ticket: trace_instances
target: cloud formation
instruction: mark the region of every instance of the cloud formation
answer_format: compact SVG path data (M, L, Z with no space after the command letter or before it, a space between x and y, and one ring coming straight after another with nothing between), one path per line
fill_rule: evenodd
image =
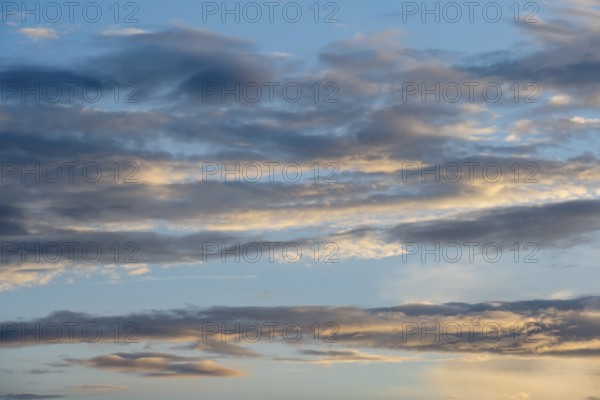
M426 304L404 304L393 307L364 309L351 307L216 307L205 309L184 309L115 316L94 316L66 311L58 312L41 319L15 324L8 321L2 324L0 334L2 346L17 347L58 343L81 343L88 340L77 331L93 324L101 332L109 332L112 324L135 326L134 340L185 343L187 349L227 357L237 358L266 356L251 349L253 344L274 342L296 346L322 345L345 348L341 350L303 349L300 354L318 360L386 361L386 357L372 356L361 353L360 348L402 351L464 353L483 353L532 356L580 356L597 357L600 353L600 343L597 338L600 327L598 320L600 300L597 296L569 300L537 300L513 302ZM119 353L86 360L69 360L69 363L108 368L129 368L144 374L158 374L158 366L165 369L165 376L193 374L236 375L233 370L221 369L192 358L150 353ZM44 340L42 333L37 339L24 337L24 329L50 330L52 324L53 341ZM95 340L110 343L114 338L110 335L101 336ZM74 331L66 332L68 322L77 324ZM57 331L64 330L62 337L57 338ZM319 326L317 335L314 325Z

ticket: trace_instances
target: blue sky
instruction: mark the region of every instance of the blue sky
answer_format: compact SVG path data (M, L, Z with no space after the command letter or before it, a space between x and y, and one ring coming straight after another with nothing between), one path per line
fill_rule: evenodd
M304 399L308 397L402 399L595 400L599 398L598 343L600 308L596 259L600 226L599 146L600 58L599 1L494 2L284 1L274 3L272 23L266 2L177 2L76 2L70 20L68 6L60 2L2 2L0 73L0 367L0 399L84 398L133 399L219 397ZM277 323L272 341L263 330L259 341L237 335L267 323ZM297 341L289 339L287 325L304 334ZM68 341L68 326L76 324L74 341ZM263 16L255 22L247 21L258 8ZM100 328L99 340L86 340ZM50 339L57 325L63 335Z

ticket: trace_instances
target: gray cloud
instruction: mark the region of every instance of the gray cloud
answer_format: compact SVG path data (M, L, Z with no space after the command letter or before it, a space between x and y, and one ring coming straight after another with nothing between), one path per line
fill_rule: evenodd
M160 353L118 353L109 355L96 357L86 360L80 360L70 359L66 361L75 365L82 364L90 367L113 370L138 374L149 377L176 377L197 376L228 377L241 376L245 373L239 370L222 367L209 360L198 360L197 358L183 357Z
M66 396L60 395L41 395L25 393L22 393L18 394L10 394L0 395L0 399L13 400L27 400L44 399L63 398Z
M196 261L203 256L196 246L203 240L261 241L255 231L271 224L266 219L281 221L283 215L299 218L289 225L309 231L301 239L284 231L285 241L326 238L350 238L382 233L386 242L486 238L494 241L523 239L565 247L597 229L594 202L575 203L571 200L593 196L599 159L592 154L558 162L544 153L554 145L555 136L568 137L591 128L544 109L557 119L544 123L517 108L506 123L498 124L491 105L459 103L403 102L396 89L404 80L438 80L538 78L554 85L580 85L579 78L592 78L596 58L590 50L583 58L567 63L556 48L543 48L534 54L488 53L479 61L444 51L404 48L400 32L388 31L362 35L323 46L314 69L268 56L248 41L203 30L176 28L125 37L104 37L95 39L102 52L91 58L82 57L69 68L15 64L9 59L1 59L0 76L29 84L36 82L135 82L140 88L140 104L102 107L91 104L25 104L13 99L0 110L1 157L9 163L96 162L108 171L115 162L132 161L141 162L145 179L134 185L99 183L20 184L18 176L0 187L7 188L0 210L0 234L4 240L27 243L72 240L75 236L102 243L137 242L146 262L160 264ZM497 206L477 202L489 199L488 187L467 182L419 184L417 176L402 182L400 170L377 171L376 166L393 165L407 160L429 162L495 161L507 168L515 162L531 161L539 165L549 182L531 186L510 186L523 207L501 209L512 203L504 186ZM307 166L330 159L343 167L340 185L239 184L200 183L197 178L198 164L204 161L272 160L274 154L280 162L300 162ZM337 82L339 103L315 103L309 94L298 103L252 104L201 102L203 83L229 84L269 80L298 82L307 92L317 76L320 83ZM422 214L452 202L475 212L424 222L404 223L388 215L405 206L422 206ZM11 264L1 266L5 276L28 275L19 285L32 285L65 271L62 266L46 265L43 280L31 277L43 270L26 266L17 272ZM527 136L528 143L503 141L512 128L508 125L520 116L531 119L542 132ZM223 222L240 213L252 216L257 225L244 232ZM365 228L351 216L377 209L378 215L367 217L393 229ZM579 186L569 192L563 204L550 204L558 197L552 193L566 183ZM564 26L576 51L582 50L573 29ZM156 233L165 224L178 232L174 236ZM543 205L532 207L526 199L532 191ZM544 71L539 68L536 57L552 61ZM590 41L597 33L586 27L583 41ZM115 233L115 227L129 224L129 233ZM564 171L577 165L577 171ZM569 181L575 172L578 180Z
M596 200L583 200L528 207L513 207L473 213L456 220L439 220L430 222L400 225L390 231L390 236L406 240L423 241L457 241L490 240L504 243L527 240L538 242L544 245L555 245L564 246L571 245L585 234L596 231L600 228L600 202Z
M134 324L139 328L134 336L142 342L190 342L188 349L216 354L220 357L235 358L260 355L244 349L255 341L245 341L244 329L252 329L252 338L259 325L263 333L257 341L264 343L271 341L297 346L312 346L301 353L311 362L310 356L331 359L338 357L366 361L370 356L355 351L361 348L378 349L382 351L416 351L462 353L485 352L503 354L570 356L600 356L594 341L599 334L600 326L595 316L600 308L600 300L597 296L568 300L535 300L515 302L451 303L437 305L417 304L406 304L393 307L362 309L354 307L216 307L205 309L194 308L113 316L93 316L80 313L63 311L54 313L45 318L26 322L28 327L38 324L76 322L83 326L94 322L108 331L111 324ZM127 369L147 375L235 374L231 371L208 368L200 359L152 353L119 353L85 360L66 360L69 365L85 365L102 368ZM2 346L25 346L50 344L44 341L21 341L19 328L6 322L1 325ZM282 328L288 324L296 324L304 334L299 341L291 341ZM313 335L315 323L321 327L320 339L315 342ZM155 364L149 361L155 358L161 361ZM108 343L112 336L101 339ZM75 342L81 342L82 337L75 337ZM233 346L220 346L219 341ZM160 373L157 364L166 370ZM328 348L315 349L319 344ZM67 343L68 336L59 341ZM264 324L273 323L271 328Z

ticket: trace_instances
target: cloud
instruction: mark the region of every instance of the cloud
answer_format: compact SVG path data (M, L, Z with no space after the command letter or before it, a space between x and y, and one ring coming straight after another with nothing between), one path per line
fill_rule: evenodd
M22 28L17 31L25 35L29 38L33 40L41 40L54 39L58 39L58 34L54 29L50 28Z
M426 384L435 387L440 397L455 395L457 399L470 400L484 399L497 400L557 399L567 398L587 400L590 393L596 393L598 380L594 375L597 370L596 359L540 358L533 357L525 358L507 356L503 357L468 356L450 360L441 360L424 373Z
M11 400L25 400L46 399L63 398L66 396L60 395L42 395L23 393L19 393L21 394L10 394L0 395L0 399Z
M232 358L269 356L244 350L234 343L243 343L251 347L254 342L276 341L281 344L296 345L311 344L315 323L322 328L320 342L334 347L343 346L343 350L332 349L331 353L308 349L301 354L309 357L306 362L342 360L368 361L371 355L360 353L362 348L426 352L503 354L508 355L567 357L573 356L600 357L599 333L600 297L585 297L569 300L537 300L510 302L426 304L418 303L379 308L363 309L352 307L216 307L205 309L184 309L115 316L95 316L64 311L54 313L43 319L23 322L28 326L63 323L76 321L82 326L93 322L108 332L113 323L134 324L137 328L135 338L141 341L185 344L184 348ZM126 369L143 375L237 375L236 371L197 359L157 353L117 353L85 360L69 360L70 365L84 365L102 368ZM20 326L6 322L1 325L2 346L17 347L43 345L45 341L21 341ZM282 327L296 323L304 334L299 342L290 340ZM244 335L254 335L259 327L262 333L255 341L246 341ZM59 342L68 342L68 335L63 335ZM269 328L264 324L270 321L276 324ZM81 342L84 338L77 336L74 341ZM232 346L218 345L219 340ZM373 356L372 361L376 361L379 356Z
M111 27L102 31L102 36L108 37L113 36L128 36L144 34L148 34L150 32L143 29L137 28L123 28Z
M102 393L116 391L123 391L129 388L125 386L114 385L110 385L94 384L92 385L82 385L70 386L66 389L76 392L83 393Z
M371 363L396 363L410 361L414 361L415 357L404 357L385 355L372 354L350 349L346 350L328 350L324 351L320 350L302 350L299 352L303 355L311 357L311 361L308 362L316 364L325 364L325 365L337 363L360 363L364 364ZM306 359L300 359L299 362L307 363Z
M198 362L196 358L182 357L159 353L118 353L114 354L96 357L86 360L70 359L66 361L75 365L82 364L91 367L136 374L149 377L195 377L200 376L223 377L233 377L246 375L243 371L219 366L214 362L210 360L202 360Z
M251 350L246 347L230 343L219 341L201 341L185 347L188 349L197 350L204 352L213 353L223 357L242 358L257 358L263 356L259 353Z
M556 48L544 45L532 54L488 53L477 61L441 50L406 48L402 31L392 30L362 34L324 45L314 66L267 54L247 39L194 28L176 27L150 32L112 27L93 39L100 52L80 57L61 67L40 60L23 65L7 59L0 60L0 77L24 86L76 83L78 88L92 83L103 89L103 99L97 103L62 98L55 104L44 101L34 107L20 94L10 95L0 114L1 157L12 165L94 161L105 173L101 183L69 182L65 168L61 182L23 182L21 173L11 175L1 184L8 189L0 209L0 234L6 242L32 243L79 238L112 244L117 240L139 243L142 262L138 269L112 266L110 276L151 274L154 267L201 263L198 242L224 240L245 242L265 239L256 232L275 232L286 241L339 240L341 257L380 259L401 254L398 242L480 238L496 241L523 238L562 249L598 230L594 201L600 192L599 158L576 147L568 157L553 157L556 139L592 139L597 121L585 112L586 101L570 89L581 87L580 76L592 79L595 53L588 51L569 64ZM551 86L552 92L524 112L509 99L497 107L483 102L404 102L397 88L407 81L511 80L530 75ZM316 103L310 95L293 104L279 99L273 102L222 101L220 92L205 102L206 83L224 87L255 82L295 82L308 94L315 81L336 83L338 103ZM293 162L303 165L303 180L299 183L202 182L202 162L216 160L227 162ZM77 262L37 265L13 260L0 266L1 291L46 284L67 273L91 274L98 269ZM470 182L465 174L459 183L421 179L435 164L497 163L505 173L498 182L489 183L479 173ZM112 166L125 160L137 166L136 185L112 181ZM338 167L336 184L314 183L312 165L332 163ZM135 83L138 104L114 103L114 84ZM535 166L537 182L521 182L529 171L521 169L520 181L514 182L514 164ZM562 27L577 52L583 47L570 27ZM586 22L584 40L592 39L598 33ZM402 165L418 165L406 180ZM537 56L549 61L542 71ZM39 196L30 196L33 183Z
M33 374L42 374L57 373L61 373L66 371L58 370L53 370L41 368L35 368L30 370L29 369L28 373Z
M490 240L504 243L530 240L546 245L569 245L576 239L587 233L593 232L600 229L600 202L596 200L583 200L528 207L513 207L473 213L454 220L435 220L428 222L400 225L390 230L390 235L409 241L446 242L459 241Z

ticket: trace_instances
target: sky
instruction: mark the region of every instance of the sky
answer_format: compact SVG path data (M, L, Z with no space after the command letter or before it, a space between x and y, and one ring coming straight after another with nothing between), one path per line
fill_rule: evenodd
M109 399L286 398L465 400L600 400L600 271L596 262L600 240L600 24L599 0L515 2L280 1L276 2L104 1L0 1L0 399L102 398Z

